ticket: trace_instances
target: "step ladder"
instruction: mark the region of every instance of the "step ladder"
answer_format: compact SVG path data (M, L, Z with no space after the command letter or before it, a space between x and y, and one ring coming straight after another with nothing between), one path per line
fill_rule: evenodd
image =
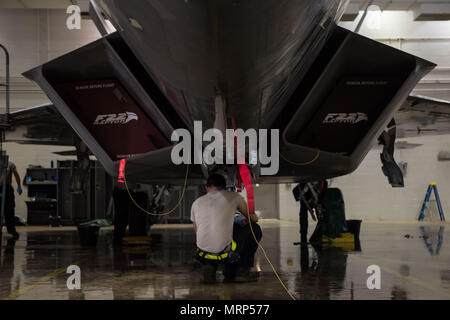
M418 220L422 222L425 216L425 210L427 207L427 203L429 202L432 191L434 191L435 196L440 217L441 221L445 221L445 219L440 199L439 194L437 188L437 184L433 182L428 185L428 188L426 194L420 213Z

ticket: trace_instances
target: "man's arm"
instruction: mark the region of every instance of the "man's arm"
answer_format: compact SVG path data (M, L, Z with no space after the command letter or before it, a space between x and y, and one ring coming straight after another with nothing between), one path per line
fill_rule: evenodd
M12 172L14 176L18 187L17 186L17 191L20 196L22 194L22 190L21 185L20 176L18 172L16 167L15 166L12 168Z
M241 200L237 209L242 215L248 219L249 215L249 210L248 205L244 198L243 199L240 195L241 199ZM253 212L250 212L250 219L251 221L256 223L259 220L257 215Z
M21 187L20 175L19 174L16 168L17 167L14 167L13 172L16 182L18 187Z
M195 210L196 203L195 200L191 207L191 221L192 221L195 232L197 233L197 225L195 221L195 212L194 214Z

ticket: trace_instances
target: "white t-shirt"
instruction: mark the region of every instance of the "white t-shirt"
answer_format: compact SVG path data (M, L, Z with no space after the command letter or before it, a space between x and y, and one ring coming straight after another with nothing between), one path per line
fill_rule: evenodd
M233 225L236 209L243 213L247 213L247 206L243 197L235 192L223 190L217 190L210 192L194 201L191 208L191 221L196 223L197 227L197 247L205 251L212 253L218 253L222 251L232 242L233 229Z

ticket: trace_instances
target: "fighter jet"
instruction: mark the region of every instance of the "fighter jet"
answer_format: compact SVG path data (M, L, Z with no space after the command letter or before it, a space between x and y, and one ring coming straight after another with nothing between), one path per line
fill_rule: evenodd
M333 0L126 0L91 1L91 15L102 35L100 39L24 73L26 77L36 82L53 103L12 113L10 117L11 130L7 134L7 141L42 144L76 145L79 158L89 153L96 157L111 176L118 177L121 159L127 159L126 178L141 183L182 185L185 177L186 165L172 163L171 154L177 143L171 138L175 129L183 129L193 134L195 122L200 120L204 129L278 129L279 170L274 175L261 175L261 169L268 165L258 162L249 166L255 183L282 183L321 180L345 175L355 171L369 151L377 144L382 144L381 166L391 186L403 187L402 174L393 157L396 136L404 137L449 132L450 103L409 94L419 80L435 67L433 63L362 36L337 25L349 1ZM213 171L224 170L233 184L237 165L199 163L190 166L188 184L202 183L207 175ZM108 30L105 19L110 21L116 31Z

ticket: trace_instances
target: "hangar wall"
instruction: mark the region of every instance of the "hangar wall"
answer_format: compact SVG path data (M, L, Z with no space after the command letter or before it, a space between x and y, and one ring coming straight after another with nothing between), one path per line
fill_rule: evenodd
M21 73L97 39L100 35L91 20L81 20L81 30L68 30L66 26L67 15L64 10L48 9L1 9L0 14L0 42L8 48L10 54L11 90L11 111L17 110L49 102L48 98L37 85L23 77ZM12 143L6 143L3 147L17 167L22 180L29 164L38 165L49 168L51 160L60 160L69 160L74 158L57 156L51 152L70 149L66 147L42 146L29 146ZM25 186L20 197L16 192L16 215L26 220L27 209L25 203L27 190ZM4 59L2 51L0 57L0 82L4 82ZM0 106L4 108L5 95L4 90L0 90ZM13 181L14 190L17 186Z
M423 143L423 146L409 150L396 150L396 160L408 162L408 173L405 179L406 189L391 189L381 172L378 151L371 151L358 170L350 176L335 179L334 185L342 188L346 200L348 217L375 220L415 220L428 182L436 180L443 200L450 193L450 187L445 185L449 170L449 163L436 161L437 151L449 149L449 136L408 139L409 143ZM0 41L9 49L11 56L11 78L12 82L11 103L12 111L48 102L48 98L36 85L21 76L22 72L99 38L99 34L91 21L82 19L82 30L67 30L65 22L67 16L63 10L41 9L7 9L0 11ZM428 59L438 64L438 68L429 75L417 87L414 93L450 100L450 60L447 55L450 50L450 21L413 22L412 11L386 11L381 14L379 28L368 28L366 22L361 29L361 34ZM277 204L278 214L266 209L264 216L298 221L298 203L293 200L291 190L294 186L281 185L272 189L256 191L257 208ZM14 144L8 144L4 147L18 167L22 178L28 164L48 166L51 159L69 159L55 156L50 152L61 151L61 147L30 147ZM16 215L26 218L25 195L16 199L17 206ZM354 22L341 22L342 27L354 30L362 12ZM275 192L274 199L260 196L265 192ZM4 80L4 67L0 62L0 81ZM4 91L0 90L0 105L3 105ZM263 198L264 205L258 204L258 199ZM444 201L444 211L449 205ZM380 204L380 198L386 200Z
M445 214L449 219L450 173L450 161L438 161L438 151L450 149L450 135L427 137L408 139L409 143L423 144L413 149L396 150L395 155L397 162L403 161L407 163L407 172L404 178L405 188L391 188L381 171L379 155L381 150L372 150L357 171L347 176L337 178L333 180L333 185L342 189L345 198L348 215L352 218L362 218L366 220L417 220L427 187L430 182L436 182Z
M332 179L331 186L340 188L344 195L347 219L362 219L368 221L413 221L417 220L427 187L430 182L436 182L446 218L450 219L450 165L450 161L438 161L438 152L444 150L450 150L450 135L443 135L439 136L426 136L408 139L409 144L419 144L415 149L396 149L394 156L397 162L407 162L407 172L404 178L405 188L392 188L381 171L380 148L375 148L371 150L358 169L353 173L349 175ZM279 185L280 219L285 220L298 221L299 205L293 198L291 191L296 185Z
M100 35L91 20L81 19L81 30L67 30L66 23L67 15L64 10L50 9L1 9L0 14L0 42L9 50L10 56L11 88L11 111L48 102L48 98L37 85L21 76L23 72L64 54L99 38ZM0 52L0 81L4 83L4 61L3 52ZM0 106L4 106L4 90L0 90Z
M260 212L259 213L260 218L267 219L278 219L279 217L278 206L279 208L278 197L278 185L267 185L258 185L254 187L254 198L258 200L255 203L255 210Z

